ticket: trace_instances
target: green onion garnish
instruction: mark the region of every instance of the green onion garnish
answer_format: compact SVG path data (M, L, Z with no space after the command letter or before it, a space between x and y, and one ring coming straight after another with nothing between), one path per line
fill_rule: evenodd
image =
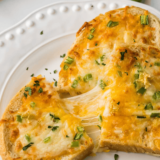
M76 88L78 85L78 81L76 80L74 80L71 86L72 88Z
M79 147L79 141L74 141L71 143L71 147Z
M22 123L22 119L21 115L17 115L16 118L17 116L17 121L21 123Z
M153 113L149 116L152 118L157 118L155 117L160 118L160 113Z
M143 87L141 88L136 92L142 94L143 95L146 91L147 90Z
M107 25L108 28L109 26L109 28L117 26L119 23L120 22L115 22L110 20Z
M90 40L94 38L94 35L90 34L88 37L89 41Z
M151 103L148 103L145 107L144 109L147 110L153 110L153 107Z
M84 81L85 82L89 82L87 81L92 80L92 74L86 74L83 79Z
M34 102L30 102L30 105L33 109L35 107L36 103Z
M74 61L74 59L68 56L65 60L64 62L68 64L72 64Z
M80 133L81 132L85 131L83 127L79 126L78 125L77 129Z
M107 85L105 84L103 80L100 80L100 82L99 86L100 86L103 91Z
M74 140L80 140L80 139L83 135L83 133L77 133L74 138Z
M64 70L68 70L69 66L65 64L63 68Z
M149 23L148 15L141 15L140 18L141 24L144 25L148 25Z
M44 139L43 142L46 143L47 143L51 141L51 137L48 137Z
M23 150L24 151L25 151L35 143L32 142L22 148Z
M31 141L31 137L27 134L26 133L25 138L29 143Z

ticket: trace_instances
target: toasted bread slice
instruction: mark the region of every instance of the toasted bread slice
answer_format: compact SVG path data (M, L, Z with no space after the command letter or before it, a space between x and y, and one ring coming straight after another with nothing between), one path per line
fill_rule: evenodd
M36 160L34 159L41 160L53 159L58 160L58 159L65 160L80 160L84 158L91 153L93 148L93 144L92 140L86 133L81 123L81 120L64 111L63 108L63 102L59 98L58 94L53 88L50 83L46 83L45 78L39 77L33 77L30 83L19 91L17 95L12 99L7 108L5 112L1 121L1 133L0 137L1 141L0 150L3 160L15 159L20 160Z
M158 18L147 11L143 9L136 7L127 7L107 12L103 15L101 14L89 22L85 22L84 24L77 33L76 39L71 48L68 52L61 65L61 70L59 74L59 79L58 83L59 91L64 92L68 92L72 95L75 95L87 92L95 87L100 77L103 77L104 73L102 71L107 62L107 56L111 53L114 48L115 44L117 45L123 43L127 44L144 45L148 45L156 47L160 47L160 24Z

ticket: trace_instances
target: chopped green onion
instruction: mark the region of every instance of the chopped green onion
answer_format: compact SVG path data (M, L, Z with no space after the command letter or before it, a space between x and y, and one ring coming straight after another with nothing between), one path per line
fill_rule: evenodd
M79 141L74 141L71 143L71 147L79 147Z
M117 71L118 74L121 78L122 76L122 72L121 71Z
M149 66L152 67L152 65Z
M35 107L36 103L34 102L30 102L30 105L33 109Z
M60 127L58 126L54 126L52 129L52 131L54 131L58 129Z
M83 79L84 82L88 82L88 81L92 80L93 76L92 78L92 74L86 74Z
M141 0L133 0L131 1L142 2L142 0Z
M145 116L138 116L136 117L140 119L147 118Z
M146 133L148 131L146 126L145 129Z
M21 115L17 115L17 121L21 123L22 123L22 119Z
M102 116L100 114L98 119L101 124L102 122Z
M137 82L132 83L134 84L135 88L137 88Z
M148 63L148 61L144 61L147 63Z
M54 85L57 86L57 81L55 81Z
M148 103L145 107L144 109L147 110L153 110L153 107L151 103Z
M41 31L40 34L41 36L43 33L43 31Z
M103 63L101 64L104 66L107 64Z
M25 151L35 143L32 142L22 148L23 150L24 151Z
M133 40L135 42L136 42L134 38Z
M48 68L45 68L45 70L48 70Z
M128 72L123 72L127 74L125 75L128 75Z
M85 131L83 127L79 126L78 125L77 129L80 133L81 132Z
M141 15L140 18L142 26L143 25L148 25L149 23L148 15Z
M96 46L99 44L95 43L95 47Z
M35 75L33 74L30 76L33 77Z
M67 136L66 134L66 138L69 138L68 134Z
M77 133L74 138L74 140L80 140L80 139L83 135L83 133Z
M126 52L127 53L127 50L125 50L125 52L120 52L121 56L121 61L124 60L124 56Z
M32 141L31 140L31 137L27 134L26 133L25 137L28 142Z
M139 74L134 74L134 78L137 79L139 79Z
M118 160L119 156L120 155L116 154L114 156L114 160Z
M97 125L99 128L101 131L101 126L99 125Z
M60 58L63 58L67 55L65 54L61 55L60 54Z
M149 116L152 118L157 118L155 117L160 118L160 113L153 113Z
M69 66L65 64L63 68L64 70L68 70Z
M74 62L74 59L68 56L65 60L64 63L71 64Z
M155 62L154 65L156 66L160 66L160 62Z
M99 65L101 64L96 60L95 61L97 65Z
M121 102L116 103L119 105L120 103Z
M93 28L89 31L92 33L96 32L95 31L95 28Z
M41 93L43 92L43 89L41 88L39 88L38 92Z
M160 91L157 91L157 93L156 91L152 97L154 100L160 99Z
M57 70L54 70L54 74L58 73L57 72Z
M94 37L91 33L88 37L89 40L93 39Z
M102 55L100 58L101 62L102 60L103 62L105 55Z
M28 98L27 97L27 94L25 93L24 92L24 97Z
M136 92L142 94L143 95L146 91L147 90L143 87L141 88Z
M47 143L51 141L51 137L48 137L44 139L43 142L46 143Z
M120 22L115 22L110 20L107 25L108 28L109 26L109 28L117 26L119 23Z
M103 80L100 80L100 82L99 86L100 86L103 91L107 85L105 84Z
M28 67L25 69L28 70L30 68Z
M25 87L25 91L27 92L28 90L28 94L31 96L32 95L32 91L31 87Z
M71 86L72 88L76 88L78 85L78 81L76 80L74 80Z
M36 83L32 86L37 86L35 87L40 86L39 81L35 80L37 81L33 81Z

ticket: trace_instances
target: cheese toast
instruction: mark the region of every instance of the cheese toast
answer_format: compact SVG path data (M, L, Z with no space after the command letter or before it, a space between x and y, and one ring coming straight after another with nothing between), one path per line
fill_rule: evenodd
M104 73L102 71L107 63L107 55L111 53L115 45L123 43L131 45L148 45L156 47L160 47L160 30L159 32L160 24L158 18L147 11L143 9L133 6L110 11L103 15L101 14L89 22L85 22L84 24L77 33L75 41L61 64L61 70L59 74L59 80L58 82L59 92L68 92L72 95L76 95L84 93L92 89L96 86L98 80L102 77Z
M93 147L93 143L91 138L87 135L81 123L81 120L64 111L63 108L63 102L59 98L57 93L50 83L46 82L45 78L40 77L33 77L30 83L19 91L17 95L12 99L5 112L2 118L1 123L1 138L0 153L2 156L3 160L25 160L41 160L53 159L58 160L80 160L82 159L92 152Z

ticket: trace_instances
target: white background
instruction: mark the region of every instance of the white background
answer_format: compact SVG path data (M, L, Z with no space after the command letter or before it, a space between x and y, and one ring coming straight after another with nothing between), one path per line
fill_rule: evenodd
M60 2L60 0L0 0L0 33L4 30L6 30L7 29L21 20L30 13L35 10L46 5L57 2ZM142 0L147 4L152 6L158 10L160 10L160 0ZM61 0L64 1L70 1L68 0ZM78 0L74 0L76 1ZM80 0L82 1L84 0Z

